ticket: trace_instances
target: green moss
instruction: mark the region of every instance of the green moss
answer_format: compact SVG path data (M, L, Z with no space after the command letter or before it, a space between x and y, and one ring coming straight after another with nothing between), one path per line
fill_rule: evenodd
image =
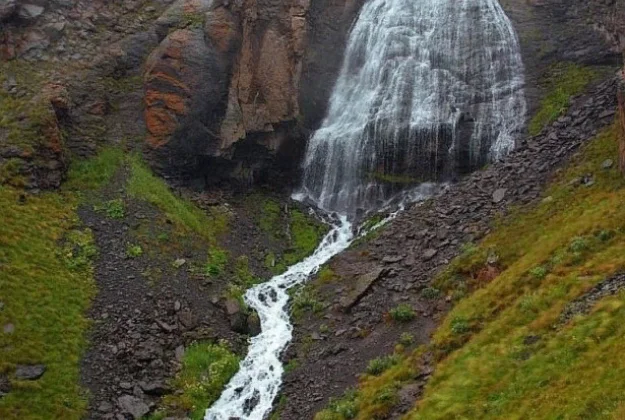
M247 288L251 287L257 284L263 280L254 275L251 270L249 266L249 260L247 256L244 255L239 257L235 261L234 267L235 277L235 281L239 284Z
M327 231L327 226L321 224L311 217L296 209L290 211L289 217L290 221L291 239L291 248L284 255L283 259L285 264L289 266L296 263L313 253L316 248Z
M282 221L281 211L279 203L271 199L265 199L262 203L260 214L259 226L263 232L271 238L279 239L284 237L284 229ZM258 200L260 197L254 196L251 200Z
M317 276L318 280L321 284L328 284L337 281L339 277L329 265L324 265L319 271Z
M163 397L162 408L158 410L158 415L162 417L171 416L188 416L193 420L202 420L206 410L213 402L217 400L224 387L234 374L238 371L240 359L224 346L210 343L198 343L189 347L186 351L182 363L182 369L173 381L173 385L179 392Z
M79 419L84 417L86 406L85 394L79 386L79 361L85 346L85 334L88 324L84 314L95 291L91 259L95 253L91 231L77 228L78 220L75 212L77 201L73 195L45 193L37 196L28 196L25 202L20 204L19 196L22 192L6 187L0 187L0 212L2 219L0 230L0 293L4 307L0 312L0 326L14 324L14 333L0 335L0 371L8 374L12 381L13 390L0 399L0 419L41 419L48 418ZM36 381L18 381L13 378L15 364L45 364L47 369L42 378Z
M192 232L197 234L212 243L216 242L217 236L226 230L228 219L225 213L217 210L208 215L184 197L176 196L165 182L160 178L156 177L137 155L133 155L130 159L131 174L127 187L127 191L130 196L146 201L158 207L175 226L183 232Z
M99 189L109 183L115 173L123 162L124 156L124 152L118 148L108 147L101 150L97 156L89 159L74 159L69 169L67 181L63 185L63 189L78 192L93 191Z
M552 122L565 113L568 108L571 97L581 93L595 77L596 73L592 69L574 64L570 63L563 63L552 68L549 73L546 81L547 89L547 93L545 97L541 102L539 109L529 123L529 131L531 135L537 135L547 125Z

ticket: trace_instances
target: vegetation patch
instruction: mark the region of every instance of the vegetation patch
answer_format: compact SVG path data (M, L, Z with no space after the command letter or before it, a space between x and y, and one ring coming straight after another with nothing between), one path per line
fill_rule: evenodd
M577 65L572 63L561 63L550 70L546 80L546 85L547 93L545 97L541 102L539 109L529 123L529 131L531 135L537 135L547 125L551 123L566 112L569 106L570 98L583 92L586 87L591 83L596 76L596 72L592 68Z
M115 173L123 163L124 157L124 152L118 148L109 147L101 150L98 155L90 159L74 160L70 166L68 173L68 179L63 185L63 189L78 193L88 191L94 191L99 189L108 184Z
M0 212L2 219L0 226L0 299L3 304L0 314L0 359L0 372L9 376L12 390L0 400L0 419L26 419L49 418L82 419L86 408L86 397L79 386L79 361L85 346L84 336L88 323L84 315L95 290L91 260L96 252L90 230L79 229L76 213L77 200L73 195L46 193L20 200L22 192L8 187L0 187ZM47 367L44 375L36 381L19 381L14 376L15 366L41 363Z
M138 156L133 155L130 159L131 175L128 182L127 191L130 196L139 199L144 200L160 209L179 231L189 233L195 233L215 245L217 236L227 230L228 217L223 211L215 210L208 215L184 197L178 197L163 180L155 176L147 166L142 162Z
M294 292L291 304L291 313L294 319L301 319L306 314L319 314L324 308L323 303L319 300L316 291L309 285L301 287Z
M414 309L410 305L406 304L401 304L393 308L389 311L389 315L392 320L403 323L409 322L413 320L416 316Z
M205 410L217 400L226 384L238 370L240 359L225 346L211 343L196 343L186 350L182 363L182 369L173 381L172 385L179 392L163 397L162 407L151 419L158 420L173 416L188 416L193 420L200 420L204 418Z

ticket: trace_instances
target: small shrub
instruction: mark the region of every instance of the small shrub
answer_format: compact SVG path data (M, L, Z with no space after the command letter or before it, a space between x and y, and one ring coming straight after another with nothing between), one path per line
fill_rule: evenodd
M406 304L401 304L396 307L390 310L389 313L390 317L395 321L400 322L410 322L415 318L416 314L412 307Z
M399 341L399 343L405 346L409 346L413 344L414 342L414 337L412 334L405 332L401 334Z
M399 355L391 355L374 359L370 361L365 372L370 375L378 376L390 368L398 364L400 360Z
M463 334L469 331L469 324L467 320L463 318L453 318L451 325L451 332L457 335Z
M440 290L437 289L432 287L426 287L421 291L421 295L424 299L429 300L434 300L441 296L440 295Z
M127 249L126 250L126 255L130 258L135 258L139 257L143 254L143 250L141 246L139 245L128 245Z
M601 230L597 235L598 239L602 242L606 242L610 240L613 236L614 238L614 233L613 231L605 230Z
M539 280L541 280L545 278L547 274L547 269L543 266L537 266L539 267L535 267L530 270L530 274L535 278Z
M204 271L205 275L209 277L214 277L220 275L224 270L228 260L228 256L227 251L217 247L212 247L208 253L208 260L205 266Z
M571 242L569 246L569 249L573 252L582 252L587 249L588 249L588 244L584 237L575 237Z
M323 334L327 334L330 330L329 326L326 324L321 324L319 328L319 332Z
M322 303L317 299L316 293L308 288L305 288L301 290L294 296L292 306L292 313L295 318L300 318L304 312L310 312L315 314L321 312L324 307Z
M104 211L109 218L116 219L120 219L125 217L125 211L124 204L122 199L116 199L105 202L101 205L94 206L94 211Z

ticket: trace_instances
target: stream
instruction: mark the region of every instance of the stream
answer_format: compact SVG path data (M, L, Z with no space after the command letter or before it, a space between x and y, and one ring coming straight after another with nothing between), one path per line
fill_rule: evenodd
M262 420L272 409L274 401L280 390L284 370L280 357L283 351L291 340L293 327L290 323L287 304L289 299L288 289L304 282L326 262L331 258L346 249L353 241L352 225L345 216L340 216L334 223L330 231L323 239L313 254L302 261L290 267L286 272L248 290L245 295L245 302L258 312L263 332L251 339L247 357L241 362L239 371L231 380L217 402L207 410L205 420L229 420L233 418L244 420Z

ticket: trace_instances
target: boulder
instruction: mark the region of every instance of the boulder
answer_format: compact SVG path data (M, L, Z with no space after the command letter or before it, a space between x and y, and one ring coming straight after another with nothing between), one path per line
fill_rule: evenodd
M147 404L142 400L134 396L130 395L122 395L118 400L118 405L121 410L123 414L128 414L134 419L139 419L148 414L150 410Z
M46 370L46 366L42 364L37 365L19 365L16 367L15 374L16 379L21 380L36 380L42 377Z
M227 314L230 324L232 330L239 333L243 334L247 334L249 332L248 325L248 314L246 308L236 299L228 299L225 303L226 314Z
M340 298L339 304L345 312L355 306L359 302L362 297L364 297L369 290L387 271L387 269L381 267L377 267L366 274L360 276L355 280L354 287L345 295Z
M32 4L26 3L28 4L22 4L19 6L18 15L21 19L28 20L35 20L42 15L45 9L44 7L36 4Z

